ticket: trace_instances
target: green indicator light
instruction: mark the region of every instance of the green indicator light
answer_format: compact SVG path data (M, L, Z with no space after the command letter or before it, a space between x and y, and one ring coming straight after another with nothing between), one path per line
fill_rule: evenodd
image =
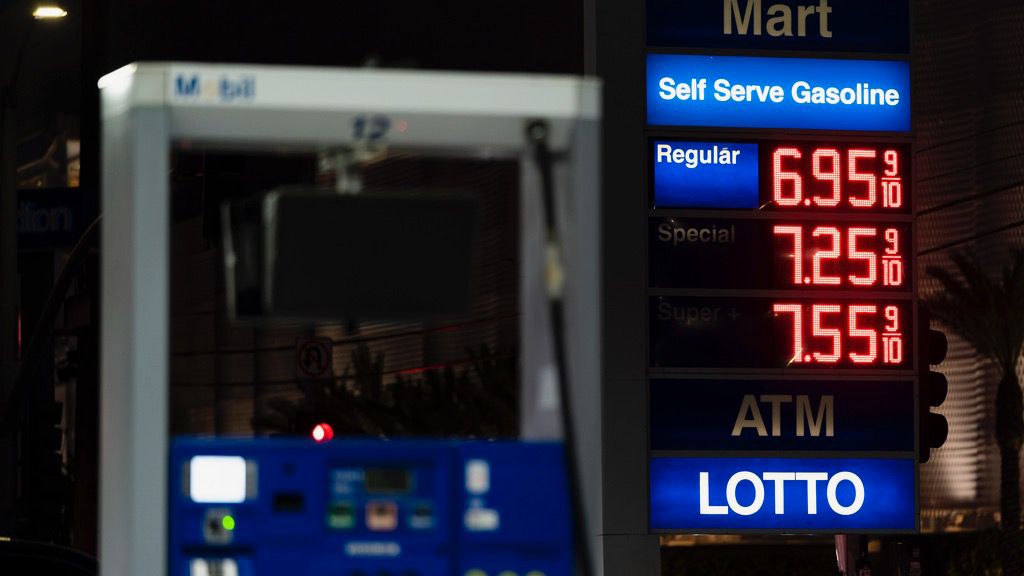
M236 525L235 520L232 516L227 515L222 518L222 525L225 530L230 531L234 530Z

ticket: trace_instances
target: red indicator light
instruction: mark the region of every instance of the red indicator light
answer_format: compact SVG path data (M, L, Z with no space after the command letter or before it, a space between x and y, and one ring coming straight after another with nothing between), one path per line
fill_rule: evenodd
M315 442L320 443L330 441L334 436L333 428L328 423L317 423L311 431L311 435Z

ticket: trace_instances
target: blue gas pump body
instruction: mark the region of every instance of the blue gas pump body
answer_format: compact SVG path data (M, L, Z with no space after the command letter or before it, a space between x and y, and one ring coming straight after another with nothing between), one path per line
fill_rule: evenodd
M553 443L428 440L334 440L320 444L303 439L178 439L171 446L169 574L178 576L570 576L573 569L570 507L562 444Z

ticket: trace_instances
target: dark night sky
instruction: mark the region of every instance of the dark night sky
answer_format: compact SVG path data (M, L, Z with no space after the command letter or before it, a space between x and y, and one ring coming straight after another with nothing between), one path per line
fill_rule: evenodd
M374 55L386 66L503 71L582 72L582 0L487 2L460 0L345 1L251 2L196 0L109 0L101 12L107 15L106 63L110 69L134 60L176 60L357 66Z
M34 23L30 15L33 2L0 0L0 85L7 85L11 80L19 49L28 33L17 89L19 132L21 136L44 127L52 120L54 112L79 113L81 109L82 75L81 71L82 23L78 0L60 2L69 12L68 18L60 21Z
M471 2L467 0L365 1L244 2L221 0L60 0L70 15L62 21L35 24L25 55L19 85L19 137L50 127L57 112L83 114L84 144L88 145L98 103L95 81L99 76L130 62L142 60L170 60L338 66L361 66L371 57L384 67L565 73L583 72L582 20L583 0L500 2ZM0 86L8 83L19 46L32 22L30 15L34 0L0 0Z

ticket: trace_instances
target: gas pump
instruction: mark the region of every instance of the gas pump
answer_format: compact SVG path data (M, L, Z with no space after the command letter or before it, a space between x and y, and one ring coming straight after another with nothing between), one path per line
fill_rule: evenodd
M600 519L599 190L599 85L590 79L542 76L161 63L137 63L100 79L103 129L103 328L101 416L101 570L104 575L142 574L184 576L281 574L528 576L567 575L595 564ZM212 439L174 438L169 434L169 159L176 148L327 151L364 149L371 145L441 156L500 156L519 160L520 441L429 439L389 440ZM267 313L304 302L264 297L257 309ZM272 249L264 273L282 263Z

